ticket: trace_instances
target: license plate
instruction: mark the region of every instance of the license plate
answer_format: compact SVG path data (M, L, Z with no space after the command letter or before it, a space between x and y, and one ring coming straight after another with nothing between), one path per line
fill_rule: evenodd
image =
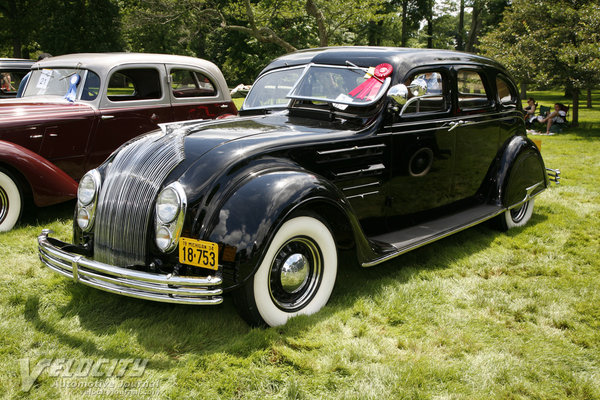
M180 263L214 270L218 270L218 246L216 243L181 237L179 241L179 259Z

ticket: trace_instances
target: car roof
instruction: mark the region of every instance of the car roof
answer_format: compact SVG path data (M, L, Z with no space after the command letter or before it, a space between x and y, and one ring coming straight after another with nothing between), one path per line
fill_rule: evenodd
M15 68L30 69L34 62L33 60L13 58L0 58L0 68Z
M203 59L185 56L164 54L142 53L123 53L81 53L57 56L44 59L33 65L32 69L69 67L72 68L76 67L84 69L89 69L103 76L116 66L131 64L176 64L194 66L207 70L213 74L222 75L217 66L211 62Z
M380 63L386 62L390 64L396 69L395 74L404 74L413 68L420 66L446 64L463 64L490 65L505 72L505 68L492 59L474 54L450 50L415 48L356 46L343 46L339 47L333 47L309 49L302 50L282 56L271 62L261 73L279 68L310 63L337 65L346 65L346 60L362 67L376 66Z

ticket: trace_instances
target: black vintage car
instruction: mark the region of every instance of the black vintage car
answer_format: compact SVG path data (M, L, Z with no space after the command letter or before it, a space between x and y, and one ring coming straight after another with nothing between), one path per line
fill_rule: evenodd
M114 293L163 302L210 305L222 303L222 293L229 290L243 318L254 324L280 325L294 315L315 313L327 303L336 281L339 249L353 250L360 265L369 267L494 217L504 229L525 225L532 215L535 197L549 186L549 177L537 147L526 137L520 101L514 84L502 66L487 58L451 51L393 48L345 47L301 51L276 59L260 73L237 117L217 121L175 123L123 145L104 164L86 174L79 185L73 244L59 242L45 231L38 237L41 262L54 270L87 285Z

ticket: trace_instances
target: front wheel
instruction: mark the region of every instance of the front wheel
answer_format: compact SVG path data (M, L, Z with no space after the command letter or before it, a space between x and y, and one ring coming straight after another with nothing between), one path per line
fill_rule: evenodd
M498 220L500 228L505 231L514 228L523 226L527 224L531 218L533 212L534 206L534 199L530 199L519 206L512 209L506 211L498 217Z
M264 258L253 278L248 281L246 285L237 291L234 297L239 312L250 324L276 326L285 324L288 319L299 314L307 315L314 314L324 307L332 293L337 273L337 253L334 239L328 227L318 219L306 215L287 220L279 229L271 242Z
M19 187L15 178L7 171L0 168L0 232L10 231L19 220L23 207L23 199L22 192Z

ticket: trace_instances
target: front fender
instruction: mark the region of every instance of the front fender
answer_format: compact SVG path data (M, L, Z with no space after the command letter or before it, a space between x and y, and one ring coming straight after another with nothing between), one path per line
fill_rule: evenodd
M324 204L344 219L344 225L348 224L346 229L352 229L355 243L359 249L368 252L370 248L348 203L336 187L322 177L299 170L267 172L252 176L236 188L207 221L206 227L200 236L229 248L235 248L235 270L230 274L225 274L224 279L231 279L229 288L239 286L252 276L260 264L273 236L288 216L300 207L311 210L309 204ZM321 215L327 222L329 216Z
M537 147L529 138L521 136L515 136L509 140L502 153L499 160L497 174L494 187L495 201L498 204L509 208L516 205L521 202L529 196L533 197L548 187L549 183L541 153Z
M76 197L77 193L77 182L56 166L44 158L28 149L13 143L4 141L0 141L0 163L8 166L23 175L29 184L33 194L34 202L36 206L47 206L69 200Z

